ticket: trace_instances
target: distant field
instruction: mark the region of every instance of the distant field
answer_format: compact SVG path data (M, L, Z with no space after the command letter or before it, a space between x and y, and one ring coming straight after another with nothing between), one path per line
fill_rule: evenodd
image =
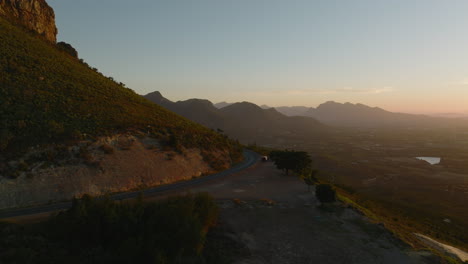
M408 242L420 247L419 241L410 233L420 232L468 251L468 211L465 207L468 203L468 145L463 144L467 138L454 137L447 131L395 131L391 132L385 131L364 132L360 131L349 131L336 137L334 142L316 142L304 147L315 157L316 165L322 172L321 177L338 185L344 194L378 215L380 221ZM417 156L427 156L442 157L440 165L432 165L413 158Z

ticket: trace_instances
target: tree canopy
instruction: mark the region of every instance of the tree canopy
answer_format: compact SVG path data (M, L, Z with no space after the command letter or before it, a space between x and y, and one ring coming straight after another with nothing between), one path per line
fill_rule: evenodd
M322 204L325 203L335 202L336 200L336 193L332 186L328 184L319 184L316 188L316 196L317 198Z
M311 167L312 161L308 153L301 151L286 150L282 151L275 151L271 152L270 157L274 162L277 168L284 171L288 175L290 170L296 173L300 173L306 169Z

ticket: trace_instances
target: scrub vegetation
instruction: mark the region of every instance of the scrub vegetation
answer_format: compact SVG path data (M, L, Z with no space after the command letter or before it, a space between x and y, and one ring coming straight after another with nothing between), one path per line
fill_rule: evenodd
M234 161L239 160L241 156L241 148L237 143L209 129L188 120L150 102L122 84L117 82L111 77L107 77L74 56L73 48L63 44L58 46L47 42L0 18L0 150L4 160L17 156L29 148L46 144L58 144L71 141L94 138L121 132L135 131L144 132L153 137L160 139L168 145L177 149L181 147L208 150L224 149L230 151Z
M205 263L207 258L214 263L218 263L219 259L211 253L203 253L207 232L216 224L218 216L218 208L212 197L205 193L195 195L177 196L153 203L143 203L141 199L134 203L119 203L106 199L99 200L86 196L80 200L75 200L71 209L54 216L45 222L30 225L0 224L0 263L162 263Z

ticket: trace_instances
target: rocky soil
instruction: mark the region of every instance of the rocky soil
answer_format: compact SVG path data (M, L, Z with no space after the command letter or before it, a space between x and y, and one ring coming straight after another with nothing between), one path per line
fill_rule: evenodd
M201 191L208 192L217 198L220 208L219 228L211 235L218 239L217 245L223 245L226 240L222 255L231 260L225 263L247 264L280 263L347 263L363 264L374 263L398 263L419 264L440 263L439 259L428 251L415 251L395 237L380 224L371 222L369 219L345 204L338 203L322 208L318 207L319 203L315 197L314 191L308 192L307 187L298 177L288 176L276 169L271 162L264 162L252 168L220 180L185 190L193 193Z
M95 196L138 189L185 180L211 173L215 171L206 162L198 149L183 149L181 153L172 151L160 145L158 141L151 138L137 137L130 135L117 135L117 136L102 138L94 142L83 141L76 145L68 147L57 147L53 149L32 152L22 160L10 162L8 166L17 169L9 176L0 174L0 209L27 206L72 199L87 194ZM227 168L231 165L229 155L220 151L212 154ZM48 157L54 161L47 161Z

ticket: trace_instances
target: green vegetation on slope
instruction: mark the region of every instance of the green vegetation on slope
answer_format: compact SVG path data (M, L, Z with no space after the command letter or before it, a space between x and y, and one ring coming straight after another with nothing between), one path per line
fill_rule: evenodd
M197 147L204 150L217 149L229 149L235 160L240 158L240 147L229 139L164 109L141 97L131 90L103 75L59 48L36 37L0 18L0 152L5 155L15 155L28 148L39 144L56 143L85 138L90 139L96 136L131 130L140 130L165 141L174 147Z
M184 263L205 263L203 252L206 235L209 229L216 224L218 213L218 208L210 195L201 192L201 194L170 198L154 203L144 203L140 200L134 205L113 202L109 200L96 200L88 196L74 202L73 207L67 211L59 214L46 222L30 225L0 224L0 263L7 263Z

